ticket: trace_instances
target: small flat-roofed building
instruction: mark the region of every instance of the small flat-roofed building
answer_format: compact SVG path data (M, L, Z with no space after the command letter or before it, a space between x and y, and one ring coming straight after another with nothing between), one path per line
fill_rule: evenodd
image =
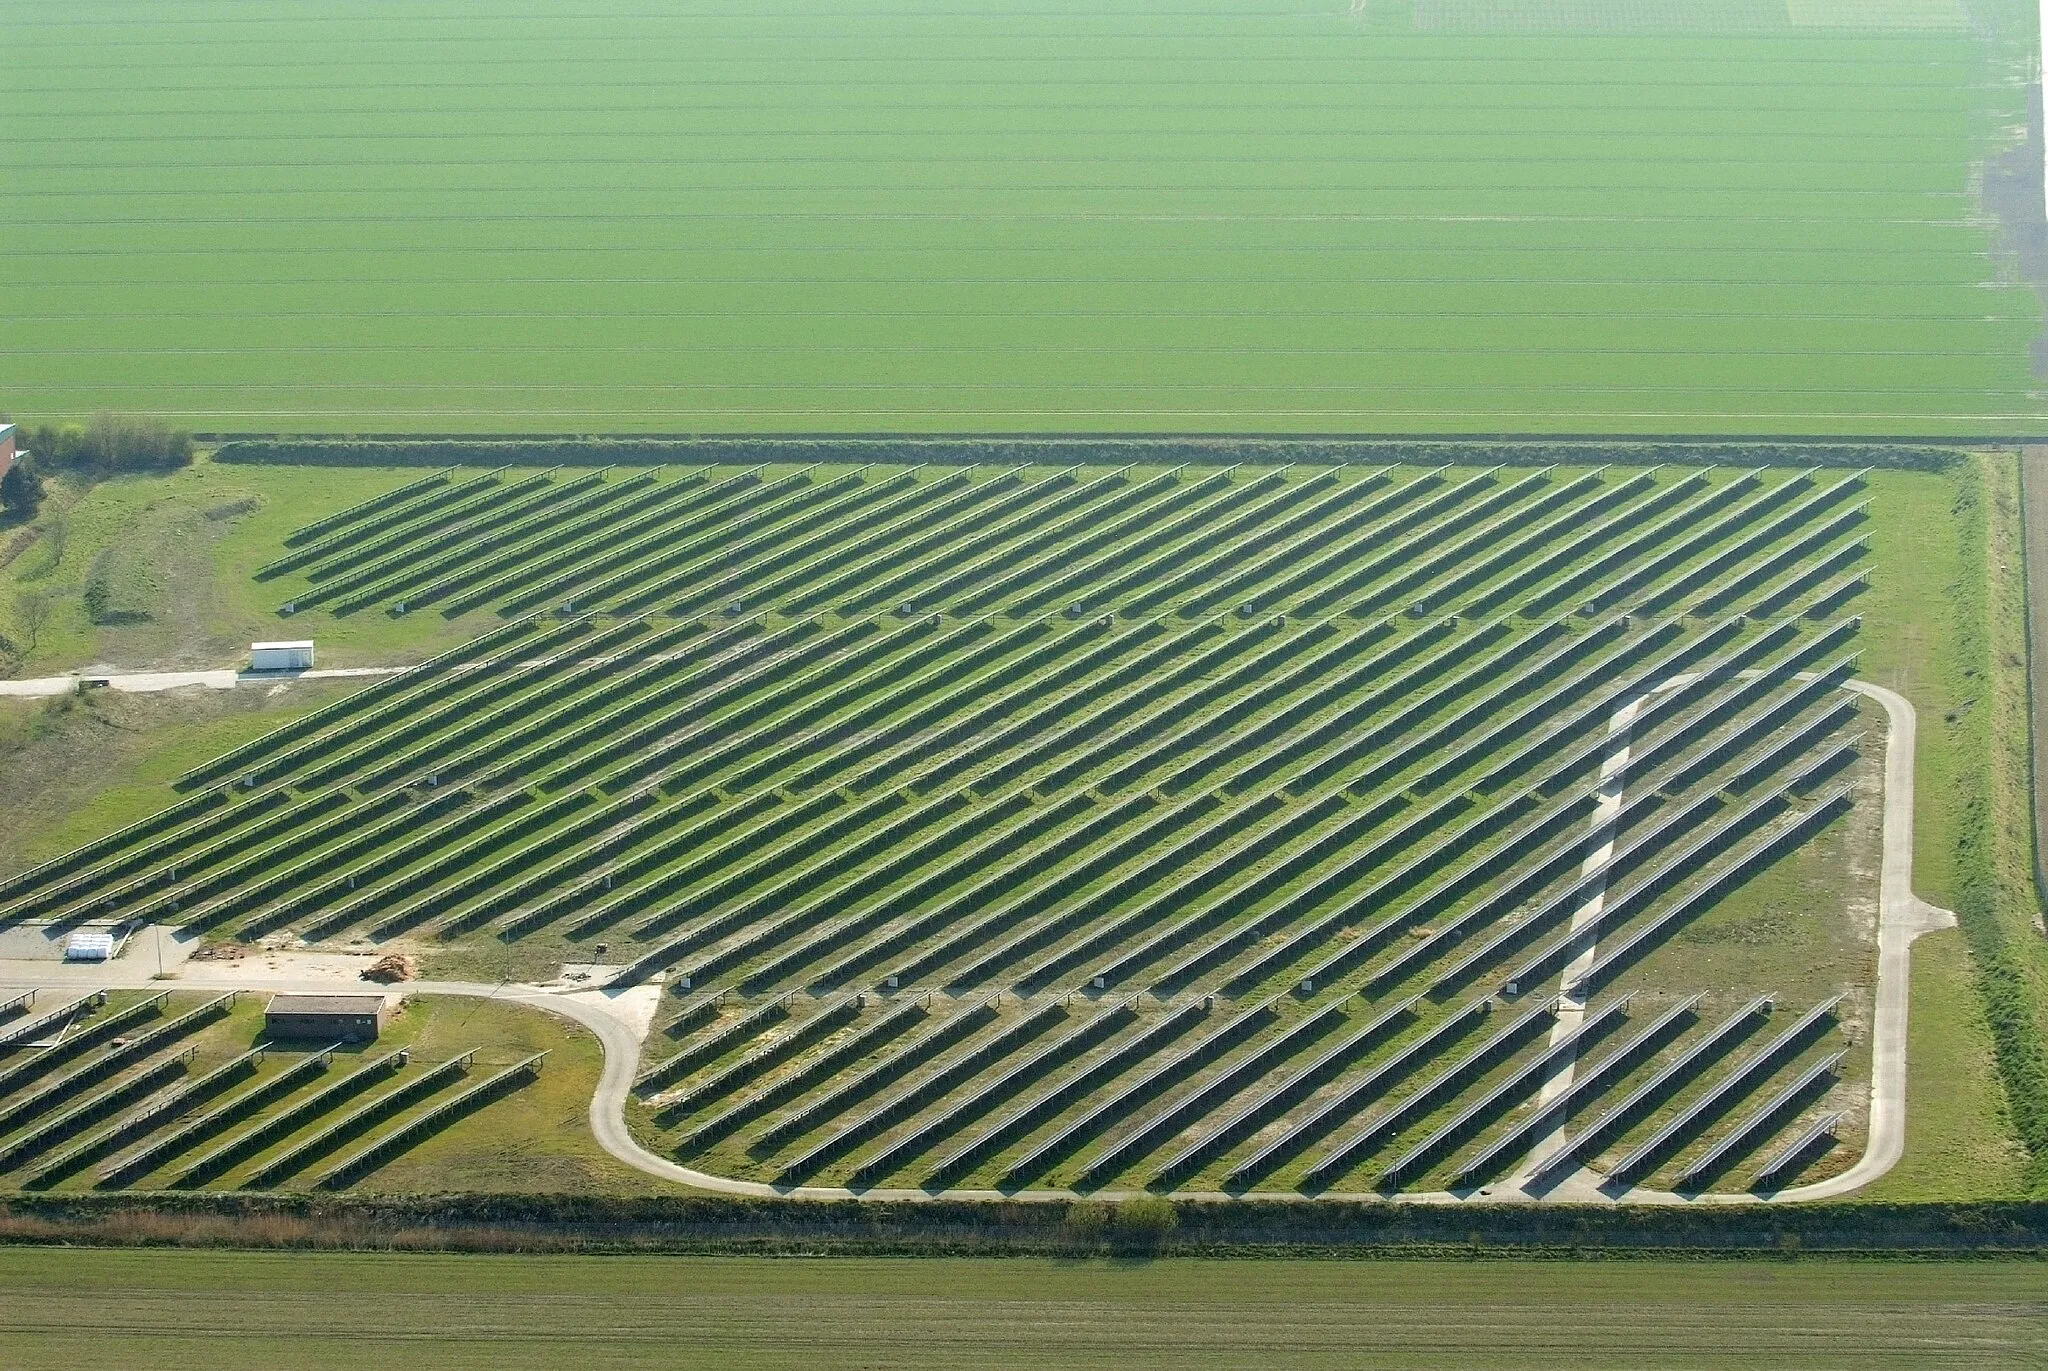
M388 1016L387 998L378 994L322 993L318 994L279 993L271 998L265 1010L265 1029L271 1038L317 1039L324 1042L375 1040Z
M314 643L310 640L254 642L250 647L250 670L255 671L286 671L311 669L314 662Z

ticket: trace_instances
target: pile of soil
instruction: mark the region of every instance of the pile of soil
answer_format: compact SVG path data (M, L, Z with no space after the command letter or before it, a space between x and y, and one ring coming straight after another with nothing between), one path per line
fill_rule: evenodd
M361 979L386 984L411 980L415 978L416 968L413 958L408 955L393 953L382 956L360 973Z

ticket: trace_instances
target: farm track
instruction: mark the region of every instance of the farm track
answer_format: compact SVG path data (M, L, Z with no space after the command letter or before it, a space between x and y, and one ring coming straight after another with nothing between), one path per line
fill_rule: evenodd
M45 698L74 692L83 680L105 681L107 688L128 693L152 693L197 687L224 690L248 686L269 687L283 680L317 680L383 677L400 674L405 667L356 667L289 672L253 672L229 668L167 672L139 671L87 675L76 672L55 676L0 681L0 697Z
M1472 1051L1442 1000L1505 975L1508 1007L1570 963L1622 981L1706 897L1739 884L1852 804L1831 776L1858 756L1836 685L1853 672L1852 566L1861 552L1861 474L1374 470L958 471L878 468L633 482L650 527L621 539L565 528L534 564L565 568L557 584L485 550L514 599L484 639L332 703L187 774L163 815L0 884L0 918L148 918L248 940L284 933L460 949L488 939L527 961L623 960L614 983L663 985L648 1067L631 1073L655 1133L702 1175L706 1159L834 1188L818 1169L895 1190L909 1176L1039 1169L1112 1185L1165 1164L1199 1188L1252 1147L1297 1188L1352 1156L1351 1123L1394 1109L1385 1130L1465 1128L1449 1102L1483 1089L1476 1128L1519 1110L1522 1038ZM433 565L557 505L547 481L490 476L423 488L294 537L286 571L319 577L330 547L362 588L391 582L375 563L441 540ZM1607 909L1565 927L1613 710L1655 685L1635 730L1627 798L1614 813ZM928 1024L847 1055L883 1006L928 986ZM1212 1115L1240 1119L1189 1151L1171 1138ZM1379 1035L1354 1033L1388 996L1411 1006ZM579 473L564 501L595 499L604 473ZM1557 940L1599 937L1597 962ZM1441 1082L1435 1052L1469 1055Z
M2037 896L2048 909L2048 847L2048 758L2042 757L2043 739L2048 739L2048 473L2042 469L2048 462L2048 446L2024 446L2020 463L2027 628L2030 719L2034 872Z

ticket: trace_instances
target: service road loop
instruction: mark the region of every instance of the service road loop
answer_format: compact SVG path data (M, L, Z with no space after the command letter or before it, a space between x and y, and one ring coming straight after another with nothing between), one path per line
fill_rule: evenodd
M1855 679L1844 686L1882 704L1889 718L1884 787L1883 836L1870 1119L1865 1153L1852 1168L1833 1178L1760 1196L1744 1193L1694 1197L1637 1189L1615 1198L1579 1186L1559 1187L1547 1202L1694 1203L1748 1204L1827 1199L1853 1192L1890 1171L1904 1151L1911 942L1923 933L1954 926L1954 915L1919 900L1911 890L1916 717L1910 702L1892 690ZM1075 1192L1050 1189L1007 1193L989 1190L866 1189L820 1186L788 1188L724 1177L686 1167L643 1146L631 1133L624 1116L645 1035L644 1016L615 1003L632 992L452 981L419 981L405 986L406 994L467 996L518 1003L566 1018L595 1034L603 1050L603 1067L588 1111L595 1140L615 1159L646 1174L709 1192L763 1198L925 1200L998 1199L1070 1200ZM183 963L175 983L153 979L154 963L60 967L47 963L0 963L0 984L40 987L91 985L117 989L238 988L254 991L337 990L335 976L265 975L224 963ZM1486 1196L1419 1193L1390 1196L1364 1191L1322 1197L1414 1203L1546 1202L1519 1192ZM1177 1199L1222 1201L1239 1198L1219 1192L1176 1192ZM1257 1193L1255 1199L1315 1203L1315 1199L1290 1193ZM1095 1192L1092 1197L1113 1200L1142 1192ZM1619 766L1602 776L1618 783Z
M1877 978L1872 1038L1872 1082L1868 1137L1864 1154L1849 1170L1825 1180L1776 1192L1769 1197L1774 1202L1822 1200L1849 1194L1888 1173L1904 1153L1905 1139L1911 943L1923 934L1956 926L1956 915L1919 899L1912 891L1915 760L1917 718L1912 705L1899 693L1861 680L1851 680L1846 687L1880 703L1889 719L1885 764ZM1709 1195L1707 1202L1745 1202L1747 1195Z

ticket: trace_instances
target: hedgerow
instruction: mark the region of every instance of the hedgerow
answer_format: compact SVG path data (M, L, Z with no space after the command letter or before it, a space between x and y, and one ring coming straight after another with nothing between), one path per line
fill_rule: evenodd
M1966 455L1960 448L1930 445L1810 442L1673 442L1222 438L734 438L665 439L571 438L495 439L328 439L246 438L225 442L213 455L219 462L357 467L656 464L711 465L914 462L942 465L1119 465L1344 463L1491 466L1597 465L1611 462L1729 466L1868 467L1925 471L1952 470Z

